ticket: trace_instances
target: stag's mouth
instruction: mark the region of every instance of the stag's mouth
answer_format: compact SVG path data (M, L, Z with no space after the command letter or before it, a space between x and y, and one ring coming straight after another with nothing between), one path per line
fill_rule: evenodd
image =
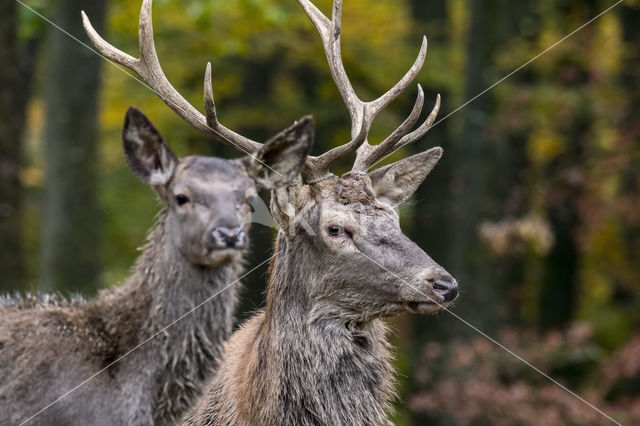
M442 303L434 301L412 301L404 303L405 308L409 313L418 314L433 314L437 313L441 311L447 307L448 303Z

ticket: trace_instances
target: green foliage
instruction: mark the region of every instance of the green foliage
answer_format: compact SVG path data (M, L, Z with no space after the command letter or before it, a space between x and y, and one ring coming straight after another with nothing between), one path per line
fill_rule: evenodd
M640 270L637 266L638 230L640 224L636 214L630 214L630 205L636 205L638 186L630 183L638 178L637 159L640 154L637 138L626 131L624 122L632 110L631 100L621 84L620 73L630 59L626 54L620 19L614 12L605 15L531 64L528 68L499 86L495 92L501 108L493 121L496 130L516 143L523 140L527 163L521 186L514 186L513 192L526 193L528 199L520 205L519 210L545 211L560 199L578 213L578 225L572 232L579 255L579 281L577 293L580 317L599 323L599 311L622 312L621 316L629 318L617 305L616 294L639 292ZM555 2L539 2L532 19L538 20L538 29L521 38L514 38L496 61L505 71L517 67L587 20L593 10L579 2L559 11ZM628 321L613 320L619 315L607 315L610 325L603 334L619 344L627 337Z
M42 31L46 24L41 17L25 7L17 7L18 19L18 38L21 40L25 40L33 37ZM46 11L50 6L51 0L37 0L28 3L29 7L41 14L46 12Z

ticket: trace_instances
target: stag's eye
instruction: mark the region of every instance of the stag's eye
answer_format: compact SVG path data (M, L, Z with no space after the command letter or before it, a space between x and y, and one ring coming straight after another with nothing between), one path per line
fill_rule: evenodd
M190 201L188 197L186 195L182 194L179 194L175 196L176 203L180 206L181 206L189 202Z
M336 225L332 225L327 228L329 234L334 237L341 236L345 235L345 231L344 227Z

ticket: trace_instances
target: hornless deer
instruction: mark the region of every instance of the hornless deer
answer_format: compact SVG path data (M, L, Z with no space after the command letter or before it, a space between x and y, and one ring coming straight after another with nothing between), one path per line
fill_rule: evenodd
M386 328L381 318L404 312L433 314L447 307L458 295L457 281L401 232L395 208L411 195L441 157L442 149L434 148L367 173L381 157L422 137L434 122L440 99L424 123L411 132L421 113L424 97L420 86L414 109L407 120L380 144L369 145L367 136L373 118L405 89L423 65L426 52L426 38L413 66L395 87L374 101L362 102L355 93L343 67L340 50L342 0L334 0L331 21L308 0L298 0L320 34L333 78L349 111L352 120L351 141L318 157L308 157L302 174L307 182L272 190L271 210L280 227L270 269L265 310L252 318L226 342L220 367L207 386L206 393L186 417L187 425L379 425L388 423L387 416L393 394L393 376ZM330 164L353 151L357 154L352 170L338 178L329 172Z
M246 198L256 191L254 174L262 185L273 189L299 175L312 142L313 120L305 118L265 143L256 157L230 160L198 156L177 158L157 130L140 111L132 107L127 113L123 133L127 164L138 178L152 187L164 205L131 275L123 286L101 292L96 299L68 301L56 294L24 299L0 297L0 424L16 424L30 420L28 424L57 425L156 425L175 424L194 401L207 377L216 369L224 340L230 335L236 298L235 284L243 268L242 256L247 246L250 208ZM142 60L138 61L140 74L152 76L154 87L177 94L163 75L153 48L148 49L152 35L150 15L139 23ZM230 145L259 144L225 129L219 138ZM202 119L199 129L207 128L205 117L189 104L187 122ZM209 118L213 107L213 97L206 97ZM93 35L88 19L84 16L87 31ZM262 167L252 172L256 163Z

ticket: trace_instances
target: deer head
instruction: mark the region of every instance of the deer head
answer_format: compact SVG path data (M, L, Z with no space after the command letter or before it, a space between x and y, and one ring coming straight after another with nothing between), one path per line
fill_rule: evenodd
M395 208L410 197L442 156L442 148L434 148L369 172L370 168L384 156L422 137L433 124L440 104L439 95L433 109L424 122L412 131L420 115L425 95L419 85L417 99L410 115L391 135L376 145L370 145L367 139L371 124L376 115L405 89L421 69L426 56L426 37L412 67L396 85L377 99L367 102L360 100L347 77L341 58L340 39L342 0L334 0L331 21L308 0L298 0L320 34L333 78L351 116L351 141L316 157L308 157L303 172L306 183L277 189L272 194L272 212L286 235L289 253L307 276L314 278L305 290L313 305L338 315L364 321L377 317L406 311L418 313L435 313L449 305L458 296L458 285L455 279L402 233ZM329 171L332 162L355 152L356 156L352 170L338 178Z
M232 146L247 155L243 158L231 160L199 156L192 156L178 159L162 136L148 119L137 108L130 108L126 116L123 134L124 146L128 164L138 178L153 187L160 199L167 207L169 224L175 245L192 263L210 265L236 259L247 246L250 210L247 200L256 195L256 185L270 189L285 185L298 178L313 141L313 119L305 117L263 144L251 140L223 126L217 118L211 83L211 66L207 63L205 81L205 103L206 115L202 114L182 97L167 79L160 65L155 49L151 14L152 0L143 0L139 23L139 35L140 59L133 58L106 42L93 28L86 14L82 12L83 24L89 37L103 56L138 73L165 103L187 122L205 134ZM253 163L260 164L260 171L250 171Z
M368 172L374 164L385 156L424 136L435 120L440 104L440 96L425 121L414 129L422 111L424 94L420 84L414 108L406 120L382 142L371 146L367 140L372 120L409 85L423 66L426 56L427 42L425 37L413 66L394 87L373 101L362 101L355 92L348 78L342 62L340 47L342 0L334 0L331 20L308 0L298 0L320 34L332 76L349 112L352 124L350 141L319 156L307 156L314 134L310 119L303 119L295 129L264 144L253 141L226 128L218 120L213 96L210 64L206 65L204 89L205 113L201 114L173 88L162 71L154 48L151 15L151 0L143 0L139 24L140 59L133 58L110 45L97 34L83 12L85 30L98 50L106 57L137 72L169 107L188 122L205 133L250 155L248 173L261 186L272 189L271 211L281 228L280 239L286 239L287 249L296 259L295 266L313 279L303 291L307 297L332 310L363 319L406 311L422 313L433 313L443 309L457 297L458 288L456 280L403 234L394 208L411 196L442 155L441 148L434 148L384 167ZM337 160L355 152L356 156L352 170L339 177L330 172L331 165Z
M230 160L201 156L190 156L179 159L171 150L167 142L145 115L135 107L130 107L126 114L123 132L124 150L129 167L141 181L151 186L165 206L167 228L175 246L192 264L215 265L239 259L243 250L247 248L251 209L248 200L256 194L256 185L249 172L250 162L248 157ZM280 177L299 173L311 140L297 135L313 124L311 120L305 119L270 140L262 151L266 157L264 164L272 173L262 177L261 185L272 187L280 183ZM272 162L269 157L274 151L278 152L278 162ZM302 153L297 152L302 146Z
M309 287L304 289L311 304L331 313L360 322L403 312L424 313L437 313L458 296L457 284L452 276L434 261L418 246L402 233L394 207L411 195L442 153L436 148L366 175L348 173L340 177L332 176L302 187L294 195L279 193L272 200L272 209L281 227L290 231L279 236L287 239L287 251L279 256L286 257L309 277Z

